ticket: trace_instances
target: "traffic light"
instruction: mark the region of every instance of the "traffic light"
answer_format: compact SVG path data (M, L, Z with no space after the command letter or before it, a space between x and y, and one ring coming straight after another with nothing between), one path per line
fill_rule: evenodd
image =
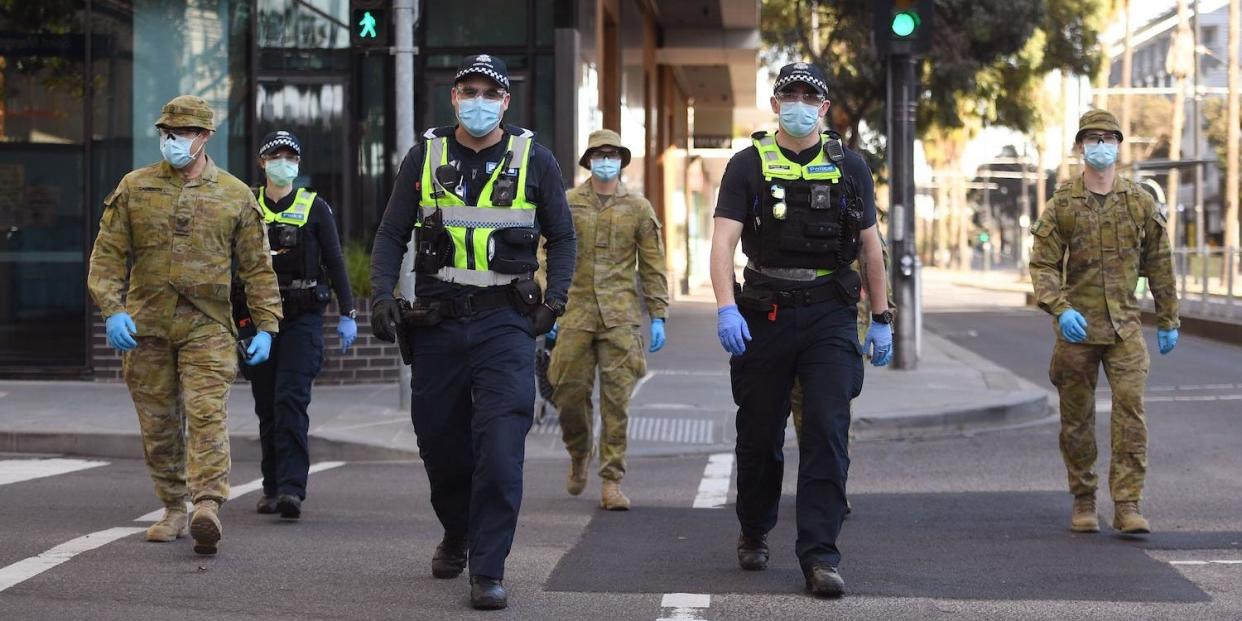
M880 58L890 55L919 55L927 53L931 47L932 18L934 13L934 0L874 0L873 5L874 18L873 43Z
M366 48L387 47L391 45L389 40L390 20L389 0L351 0L350 23L351 43L354 48Z

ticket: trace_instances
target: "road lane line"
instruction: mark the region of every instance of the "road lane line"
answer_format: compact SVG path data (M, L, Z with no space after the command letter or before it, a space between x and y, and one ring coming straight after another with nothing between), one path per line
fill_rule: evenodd
M1202 566L1211 564L1230 565L1242 565L1242 560L1176 560L1168 562L1173 565L1194 566Z
M0 460L0 485L4 485L53 476L107 465L110 462L102 461L54 458L55 459L18 459Z
M59 545L34 557L27 558L0 569L0 593L31 578L51 569L71 559L77 555L98 548L111 542L146 530L141 527L116 527L82 536Z
M734 453L720 453L711 455L705 468L703 477L693 504L693 508L716 509L724 507L727 501L734 459Z
M230 487L230 500L234 500L243 495L262 489L262 477L244 484ZM331 461L327 462L321 462L311 465L308 474L312 474L346 465L341 461ZM134 519L138 522L155 522L162 518L165 509L161 508ZM192 509L192 503L187 503L187 513Z
M648 371L636 384L631 394L631 400L635 399L645 384L656 375L654 371Z
M661 603L661 609L671 609L667 615L661 617L656 621L702 621L701 611L710 607L710 594L671 593L663 595Z

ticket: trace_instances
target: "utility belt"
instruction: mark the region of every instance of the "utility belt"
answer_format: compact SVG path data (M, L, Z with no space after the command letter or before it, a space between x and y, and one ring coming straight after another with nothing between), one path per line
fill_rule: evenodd
M518 282L508 285L490 287L474 290L469 293L439 297L419 297L412 303L403 299L398 300L401 317L401 327L398 342L403 360L407 364L413 364L413 345L415 328L433 327L446 320L464 319L485 312L511 306L524 316L529 314L543 301L542 292L538 284L533 279Z
M800 289L786 290L778 290L753 285L741 286L735 282L734 289L737 306L742 309L755 312L766 313L769 321L775 321L780 308L792 308L809 306L827 303L835 303L844 306L857 304L861 298L861 276L851 269L842 268L832 274L831 280L823 284Z
M282 304L283 316L287 319L308 312L319 312L325 307L330 298L330 289L325 285L320 285L315 279L295 279L288 285L279 287Z

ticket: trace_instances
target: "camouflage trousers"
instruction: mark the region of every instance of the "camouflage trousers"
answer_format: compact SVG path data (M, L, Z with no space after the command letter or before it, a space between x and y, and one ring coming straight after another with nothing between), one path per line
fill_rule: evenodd
M1140 501L1147 468L1147 433L1143 401L1150 359L1141 333L1110 345L1074 344L1058 339L1054 347L1049 374L1051 382L1058 389L1061 415L1060 446L1067 469L1070 492L1077 496L1094 494L1098 485L1094 467L1098 455L1095 434L1095 402L1099 368L1102 364L1112 391L1110 493L1115 502Z
M554 387L553 401L559 410L563 441L571 456L580 457L591 454L594 442L593 424L594 409L591 399L597 367L600 375L600 394L601 432L599 444L600 463L599 476L607 480L620 481L625 474L628 425L628 405L636 383L646 372L643 340L637 326L620 326L597 332L568 328L560 330L552 354L548 376Z
M138 347L124 354L123 373L138 414L146 463L157 495L166 507L183 507L186 500L212 499L222 503L229 497L228 476L231 464L226 420L228 395L236 375L238 362L234 339L226 327L205 315L182 297L176 307L168 338L137 337Z

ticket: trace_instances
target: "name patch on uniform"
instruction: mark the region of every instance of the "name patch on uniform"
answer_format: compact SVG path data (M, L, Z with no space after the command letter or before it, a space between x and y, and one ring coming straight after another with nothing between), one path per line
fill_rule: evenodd
M500 162L487 162L485 169L487 174L491 174L498 166Z
M834 164L824 164L808 166L805 169L808 174L820 174L836 172L837 168Z
M791 168L787 165L781 164L769 164L767 168L778 170L788 170Z
M291 213L285 213L281 215L282 219L295 220L305 220L306 216L305 214L298 212L293 212Z

